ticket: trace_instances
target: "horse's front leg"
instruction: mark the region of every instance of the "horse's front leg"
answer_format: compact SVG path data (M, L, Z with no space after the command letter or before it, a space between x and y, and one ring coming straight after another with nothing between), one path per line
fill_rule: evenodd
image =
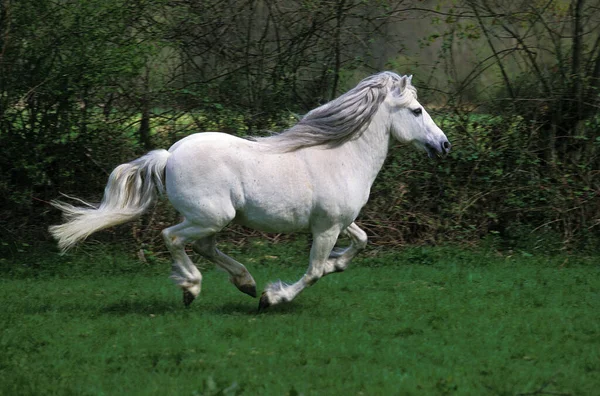
M275 305L293 300L299 293L307 287L312 285L325 274L325 268L332 250L337 240L340 231L339 227L335 226L323 231L319 231L313 230L313 243L311 249L309 266L307 271L301 279L293 284L289 285L279 281L269 284L265 289L261 296L259 304L259 310Z
M352 224L342 232L349 237L351 241L351 245L349 247L340 249L334 249L330 255L326 265L324 275L335 272L340 272L344 271L355 256L367 246L367 234L353 222Z

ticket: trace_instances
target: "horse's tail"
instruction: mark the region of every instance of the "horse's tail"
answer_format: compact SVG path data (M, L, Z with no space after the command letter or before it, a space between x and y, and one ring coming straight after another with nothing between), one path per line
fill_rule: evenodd
M136 219L150 207L157 195L157 191L161 193L164 191L165 168L170 154L167 150L155 150L136 160L119 166L110 174L101 203L97 207L79 199L77 200L87 207L78 207L59 201L53 201L52 205L62 211L66 222L60 225L49 226L49 230L53 237L58 240L58 244L62 251L67 250L96 231Z

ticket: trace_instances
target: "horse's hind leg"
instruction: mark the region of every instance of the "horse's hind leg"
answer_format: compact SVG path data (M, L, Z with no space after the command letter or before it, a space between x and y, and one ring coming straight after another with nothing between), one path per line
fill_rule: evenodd
M256 285L255 281L245 266L237 261L221 252L216 246L216 235L212 235L205 238L198 240L192 245L194 250L205 258L216 264L227 272L230 280L240 291L253 297L256 297Z
M165 243L172 256L173 261L171 278L183 291L183 301L187 307L199 294L201 290L202 275L195 265L194 265L185 251L185 246L193 241L214 233L214 231L205 229L185 220L181 223L163 230L162 233Z

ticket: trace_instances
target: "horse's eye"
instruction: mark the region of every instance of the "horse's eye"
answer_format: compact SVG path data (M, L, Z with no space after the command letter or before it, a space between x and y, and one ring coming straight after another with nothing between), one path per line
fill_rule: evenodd
M421 115L422 114L422 110L421 108L418 108L411 110L414 115L417 116Z

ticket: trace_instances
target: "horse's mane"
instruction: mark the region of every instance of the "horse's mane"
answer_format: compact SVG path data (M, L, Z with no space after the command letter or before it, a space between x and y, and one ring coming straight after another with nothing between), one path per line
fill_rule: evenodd
M382 72L364 79L354 88L337 98L309 112L294 126L278 134L253 139L281 151L288 152L307 147L323 145L329 148L336 147L361 136L367 128L376 112L388 93L402 79L398 74L391 72ZM408 82L406 88L398 94L402 97L409 93L416 96L416 89Z

